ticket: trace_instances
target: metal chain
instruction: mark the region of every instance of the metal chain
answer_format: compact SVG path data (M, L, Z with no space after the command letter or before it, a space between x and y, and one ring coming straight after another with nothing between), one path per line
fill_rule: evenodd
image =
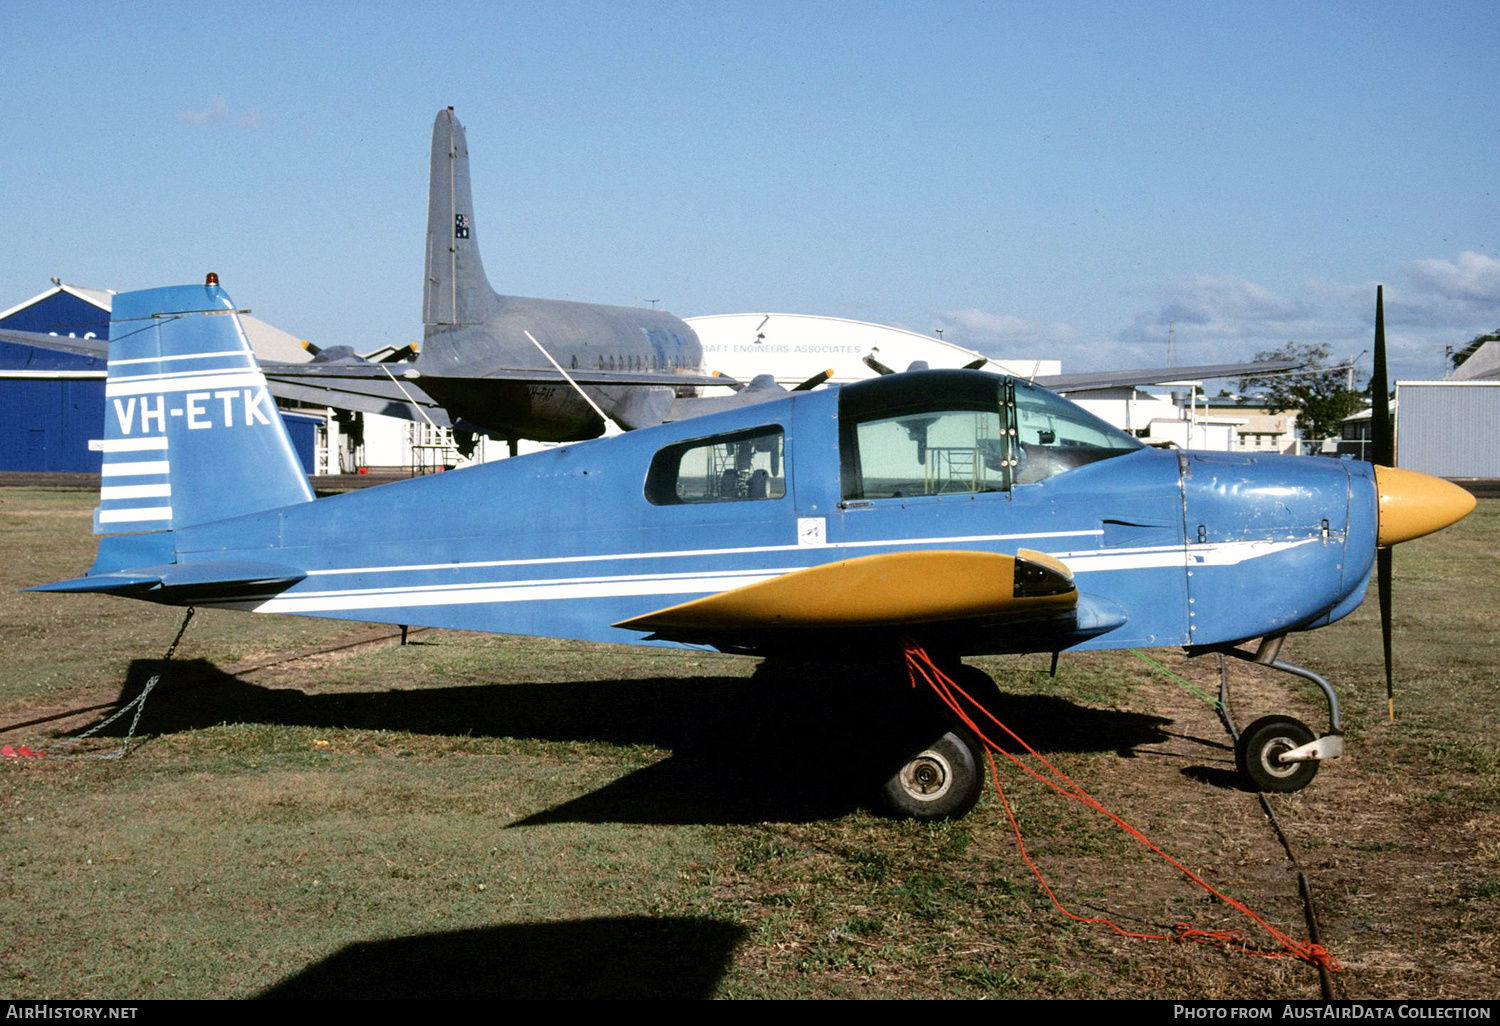
M54 749L70 747L102 730L133 709L134 713L128 732L118 748L112 751L75 754L60 754L53 757L67 759L117 760L125 755L134 736L148 696L161 679L161 674L156 674L149 678L140 694L104 721L74 737L62 740L49 747ZM189 607L175 637L163 658L163 663L171 660L195 612L195 607Z

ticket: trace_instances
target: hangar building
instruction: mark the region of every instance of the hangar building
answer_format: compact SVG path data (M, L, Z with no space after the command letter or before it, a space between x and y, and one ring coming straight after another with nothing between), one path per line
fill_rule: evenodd
M832 369L832 383L847 383L875 376L875 372L862 361L867 354L895 371L903 371L914 361L926 361L932 369L959 368L979 358L981 354L931 336L890 326L826 316L773 313L747 313L684 318L701 339L705 369L746 381L758 374L771 373L779 383L790 386L806 380L826 369ZM1061 364L1058 360L992 361L987 369L1025 377L1061 374Z
M1446 478L1500 479L1500 450L1494 443L1500 431L1500 379L1477 377L1463 380L1451 378L1437 381L1397 381L1395 390L1397 463L1400 467Z
M102 454L90 450L89 441L102 435L106 365L102 360L0 341L0 471L99 472ZM113 291L66 284L54 278L52 288L0 313L0 325L19 331L40 332L70 337L108 339ZM241 318L256 354L266 359L290 362L311 359L296 338L247 314ZM324 418L281 412L304 468L312 473Z

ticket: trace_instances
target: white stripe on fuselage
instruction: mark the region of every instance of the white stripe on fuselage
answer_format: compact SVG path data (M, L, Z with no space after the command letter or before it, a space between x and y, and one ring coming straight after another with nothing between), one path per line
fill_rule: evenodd
M1194 544L1186 548L1179 546L1161 546L1051 553L1056 558L1064 562L1074 574L1117 570L1173 567L1222 566L1233 565L1322 540L1320 536L1299 539L1278 541L1261 540Z
M361 589L350 591L287 595L266 600L222 604L262 612L297 613L394 608L414 605L424 607L647 595L710 594L775 578L798 568L780 568L757 571L741 571L708 575L652 575L511 582L490 582L466 585L429 586L422 588Z
M102 476L134 476L168 474L170 469L169 461L161 460L157 461L108 462L102 463L101 472Z
M701 549L552 557L525 559L378 566L308 570L307 576L410 572L594 562L622 560L717 556L809 550L807 545L783 545ZM1096 536L1103 535L1103 530L976 535L920 539L882 540L836 543L820 547L828 549L944 544Z
M180 372L109 379L106 384L106 397L112 398L120 396L235 388L243 386L264 386L264 379L258 370L225 369L221 370Z
M160 363L180 361L235 357L245 358L249 355L241 350L232 350L207 353L195 353L122 359L110 359L109 366L116 367L149 363Z
M803 567L542 579L380 587L294 592L262 599L247 599L223 604L262 612L307 613L549 600L595 599L639 595L713 594L784 575ZM1075 574L1133 569L1163 569L1234 565L1322 540L1317 537L1282 541L1247 541L1118 549L1101 549L1054 553ZM754 548L697 550L462 564L439 564L422 567L385 568L391 571L571 562L605 559L654 558L795 550L798 546L771 546ZM970 537L847 543L825 547L829 549L882 545L890 547L918 544L949 544L977 539ZM356 570L308 572L312 574L383 572L376 567ZM1052 536L1097 534L1101 532L1056 532Z
M107 453L164 450L168 448L167 436L163 434L134 438L126 438L95 440L90 441L91 450Z
M148 484L103 486L100 490L100 500L121 500L147 498L158 498L171 497L171 486L168 482L158 484Z
M161 506L105 510L101 509L98 513L98 519L100 523L122 523L152 521L171 520L173 514L171 506Z

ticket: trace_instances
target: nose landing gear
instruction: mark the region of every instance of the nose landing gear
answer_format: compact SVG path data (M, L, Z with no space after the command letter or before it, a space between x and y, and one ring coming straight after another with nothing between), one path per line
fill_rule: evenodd
M1229 646L1215 646L1207 650L1217 652L1221 659L1220 712L1229 731L1236 740L1236 765L1241 775L1256 790L1280 793L1296 792L1307 786L1316 775L1321 761L1337 757L1343 754L1342 731L1337 696L1326 680L1312 671L1279 659L1279 652L1284 636L1263 639L1254 654ZM1255 720L1242 732L1235 728L1229 698L1229 676L1226 656L1252 661L1311 681L1321 689L1329 706L1330 732L1319 737L1305 724L1295 718L1271 715Z
M1314 740L1313 731L1300 721L1293 718L1272 715L1257 719L1241 734L1236 744L1236 761L1238 770L1257 790L1284 793L1296 792L1306 786L1316 775L1320 764L1315 760L1289 761L1286 756Z

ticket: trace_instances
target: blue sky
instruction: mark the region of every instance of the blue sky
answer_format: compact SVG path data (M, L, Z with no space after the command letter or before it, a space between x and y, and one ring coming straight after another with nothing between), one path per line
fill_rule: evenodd
M301 337L362 348L419 338L427 157L433 114L452 104L469 131L478 232L490 278L501 292L625 304L656 298L680 316L762 310L828 314L930 331L997 356L1062 358L1066 372L1165 363L1170 324L1178 363L1234 360L1293 341L1326 343L1343 360L1370 346L1374 282L1386 284L1393 377L1437 377L1444 348L1500 326L1500 95L1492 69L1500 44L1500 3L500 3L96 4L5 0L5 159L0 162L0 306L42 291L49 278L122 290L194 280L214 268L241 306Z

